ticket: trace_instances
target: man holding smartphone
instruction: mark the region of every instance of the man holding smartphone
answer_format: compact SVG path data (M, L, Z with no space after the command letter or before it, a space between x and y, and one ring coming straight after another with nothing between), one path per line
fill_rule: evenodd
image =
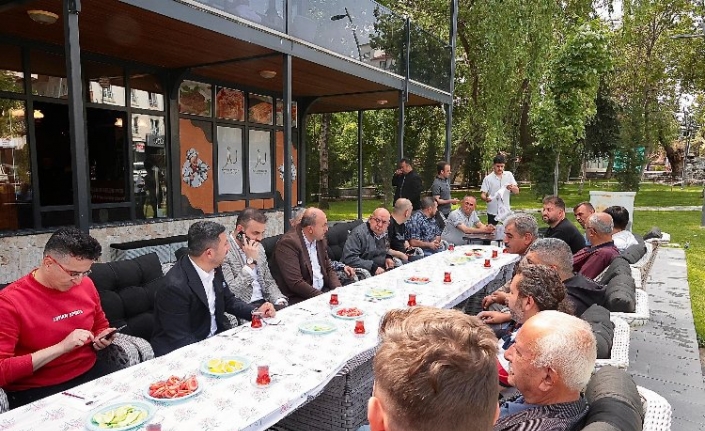
M250 320L252 311L257 310L262 312L265 317L274 317L276 312L272 304L266 302L259 307L247 303L233 295L225 281L221 267L229 248L225 227L213 221L198 221L190 226L188 233L188 254L180 258L164 277L164 286L157 291L155 300L153 336L151 342L155 355L160 356L187 345L200 341L232 327L225 315L226 312L244 320Z
M238 216L235 229L228 237L230 247L222 266L224 276L228 286L235 296L252 305L260 306L267 302L273 303L277 310L288 306L288 298L282 294L271 274L264 249L260 243L263 238L266 227L267 217L265 213L259 209L247 208Z
M46 243L41 263L38 268L0 291L0 385L6 392L12 409L103 376L111 371L108 364L97 361L96 351L106 348L111 344L113 338L107 336L115 329L110 327L101 306L100 299L93 283L88 277L91 266L101 255L101 246L93 237L75 228L63 228L56 231Z

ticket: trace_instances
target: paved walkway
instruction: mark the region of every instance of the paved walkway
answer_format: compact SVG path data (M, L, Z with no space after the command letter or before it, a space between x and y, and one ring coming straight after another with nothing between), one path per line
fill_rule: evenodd
M645 326L632 328L630 343L630 362L628 370L638 384L656 392L668 400L673 410L672 431L693 431L705 429L705 387L702 374L691 306L685 254L682 249L660 247L644 288L649 294L650 320Z

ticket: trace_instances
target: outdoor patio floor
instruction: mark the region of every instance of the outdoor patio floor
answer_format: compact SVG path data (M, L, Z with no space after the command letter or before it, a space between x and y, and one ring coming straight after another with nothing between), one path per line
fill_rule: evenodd
M630 362L628 370L638 385L651 389L667 399L672 408L673 416L671 430L676 431L695 431L705 429L705 391L691 306L685 254L682 249L663 246L658 249L655 260L644 286L649 296L650 320L646 325L632 329L630 343Z

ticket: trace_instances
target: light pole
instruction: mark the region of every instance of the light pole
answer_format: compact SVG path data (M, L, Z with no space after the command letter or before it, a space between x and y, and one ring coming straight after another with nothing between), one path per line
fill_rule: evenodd
M352 34L353 34L355 43L357 48L359 60L362 62L363 59L359 42L355 27L352 19L346 6L345 9L345 14L335 15L331 17L331 21L338 21L347 18L350 22Z

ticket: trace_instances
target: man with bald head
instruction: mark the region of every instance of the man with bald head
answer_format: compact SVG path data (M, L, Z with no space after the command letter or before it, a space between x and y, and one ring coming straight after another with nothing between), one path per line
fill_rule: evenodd
M549 310L540 312L527 320L517 334L514 342L504 354L510 365L509 383L518 389L522 395L519 399L502 405L499 419L493 428L496 431L547 430L559 431L570 430L587 414L588 406L581 392L587 384L593 371L596 358L596 340L588 323L562 312Z
M275 246L274 257L276 264L273 275L282 293L289 298L289 304L293 304L318 295L326 291L340 287L341 283L336 273L333 269L327 253L327 245L325 237L328 230L326 214L318 208L308 208L304 212L300 222L297 227L286 232Z
M495 229L494 225L484 225L480 220L476 213L476 198L470 195L466 195L463 199L460 208L453 211L448 215L442 235L442 239L451 244L460 245L466 244L463 238L464 234L490 233L494 233Z
M354 268L362 268L368 271L373 275L377 275L395 267L394 261L389 253L390 245L390 240L388 236L388 228L391 216L388 210L380 207L375 210L366 223L362 223L352 230L349 234L343 249L342 262Z
M604 212L598 212L589 216L586 223L586 235L591 245L586 247L574 254L573 261L573 270L589 278L594 279L607 268L615 257L619 255L619 251L615 246L612 238L613 224L612 216Z

